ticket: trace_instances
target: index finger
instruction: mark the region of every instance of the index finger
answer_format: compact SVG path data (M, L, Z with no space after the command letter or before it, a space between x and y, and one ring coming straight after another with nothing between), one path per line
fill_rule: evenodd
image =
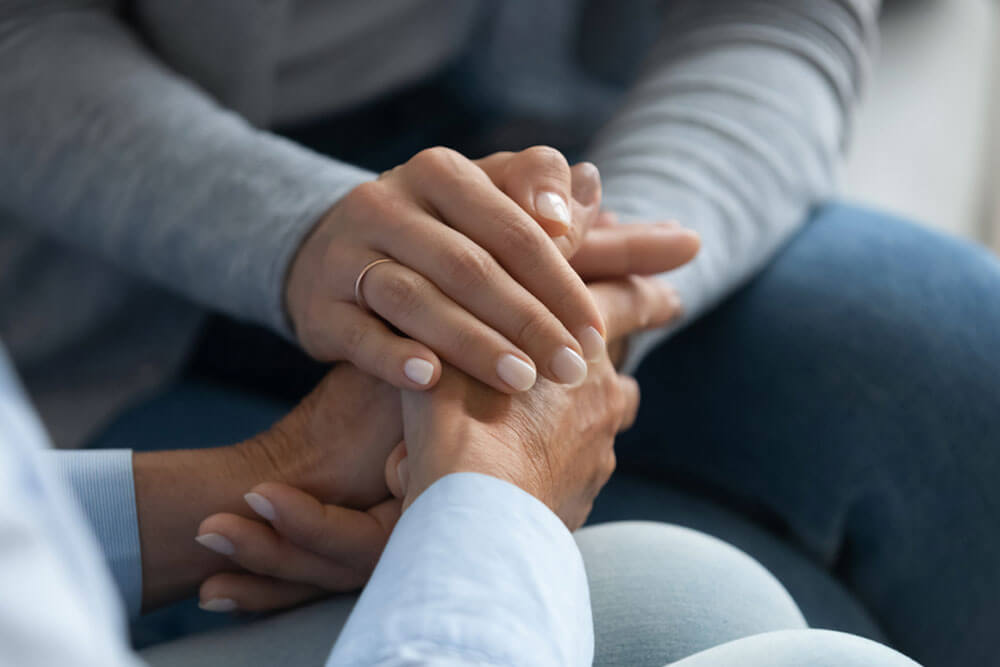
M608 329L608 340L611 341L638 331L659 327L669 322L681 313L681 306L679 297L674 289L660 279L631 276L621 280L593 283L590 288L605 318Z
M602 316L584 283L542 228L519 205L497 188L481 169L456 153L450 158L459 162L453 168L429 170L412 170L419 194L446 223L489 252L512 277L536 297L580 341L591 327L603 336L606 330Z
M573 267L584 280L589 281L621 277L632 274L641 275L652 275L675 269L692 260L700 250L700 238L697 233L673 223L657 223L653 224L624 224L592 229L571 261Z

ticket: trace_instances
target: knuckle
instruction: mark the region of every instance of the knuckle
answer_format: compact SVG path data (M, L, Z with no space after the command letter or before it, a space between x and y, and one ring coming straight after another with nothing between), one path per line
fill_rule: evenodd
M456 174L465 170L467 161L463 155L457 151L443 146L434 146L418 152L409 162L416 170L440 174Z
M369 328L364 322L354 321L344 326L342 330L340 346L344 352L355 353L363 348L366 338L369 334Z
M396 313L410 313L418 306L420 298L420 287L419 280L413 274L392 272L382 276L380 280L374 281L372 287L377 299L383 302L387 309Z
M472 327L459 327L452 333L452 341L453 353L457 358L464 359L470 358L473 353L481 347L482 343L480 334L476 328Z
M505 251L512 256L520 257L523 261L539 261L541 245L536 226L518 218L501 221L503 228L502 241Z
M452 284L459 285L468 288L478 287L489 283L493 275L492 259L487 253L477 247L464 246L445 254L444 260L447 274Z
M527 148L523 151L523 155L534 165L547 172L562 174L568 174L569 170L569 165L567 160L563 154L557 149L553 147L545 145L538 145Z
M383 185L377 181L367 181L356 186L341 199L340 206L345 214L351 217L358 215L370 215L373 210L378 210L385 200L385 193Z
M544 306L532 304L525 307L522 317L515 336L515 342L520 345L526 342L541 339L556 339L560 338L552 329L551 323L552 315Z

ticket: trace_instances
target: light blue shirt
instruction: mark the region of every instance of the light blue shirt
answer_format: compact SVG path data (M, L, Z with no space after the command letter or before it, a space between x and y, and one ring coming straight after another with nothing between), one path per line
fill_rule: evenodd
M327 665L590 665L593 657L593 631L588 587L581 555L569 531L544 504L515 486L488 476L463 472L442 478L423 493L401 517L376 569L332 651ZM140 607L141 568L130 452L50 452L40 423L29 407L0 349L0 591L0 664L27 667L62 665L120 667L142 664L128 646L122 609L113 581L133 612ZM60 478L73 484L70 494Z

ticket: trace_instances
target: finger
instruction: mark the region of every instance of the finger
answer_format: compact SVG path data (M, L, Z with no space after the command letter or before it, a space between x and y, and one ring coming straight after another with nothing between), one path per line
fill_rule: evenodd
M386 485L394 497L401 499L405 497L408 478L408 463L404 463L407 457L406 443L402 440L393 450L386 459L385 470L385 477Z
M618 431L624 431L630 428L634 424L638 411L640 399L640 391L638 383L635 379L630 376L619 374L618 379L619 385L623 395L624 400L623 409L623 418Z
M534 361L536 366L544 376L556 382L574 384L582 378L564 375L566 370L579 372L584 365L568 366L566 360L585 351L598 356L602 350L598 333L590 334L585 348L546 306L506 272L488 252L457 231L443 224L428 214L411 213L405 223L397 224L393 234L386 238L372 238L371 242L382 252L392 255L403 265L429 280L447 297L466 310L480 322L496 331ZM361 284L367 301L371 282L377 282L388 266L382 264L372 268ZM397 327L404 328L392 316L379 312ZM455 365L467 370L460 361L451 361ZM431 345L429 340L413 335L420 340ZM433 347L441 355L443 350Z
M413 192L449 225L489 252L511 276L544 304L586 349L591 330L601 337L605 331L603 320L586 286L538 224L515 203L495 186L482 170L454 151L448 154L436 153L436 157L425 157L409 171ZM470 168L480 175L470 173Z
M252 612L260 612L286 608L297 605L328 595L327 591L316 586L288 582L253 574L229 572L213 575L204 581L199 590L199 607L206 611L221 612L239 611Z
M269 522L281 537L302 548L335 560L345 565L362 569L373 567L395 523L391 510L374 513L372 508L365 512L319 502L315 497L297 488L276 482L267 482L256 486L245 497L252 509ZM395 500L391 499L387 503L393 504Z
M347 360L360 369L396 387L403 389L424 390L434 386L440 377L441 363L436 354L422 343L393 333L379 318L363 310L353 303L331 300L324 303L310 321L325 328L322 332L318 329L309 337L313 342L312 356L321 360Z
M201 544L226 556L236 564L255 574L297 583L316 585L328 590L346 591L354 590L363 584L377 559L377 554L372 554L369 567L357 566L338 559L339 553L321 555L310 551L282 537L271 526L233 514L220 513L211 516L202 522L196 540ZM329 526L343 540L351 540L351 534L339 532L339 526Z
M572 196L570 202L573 224L566 234L553 240L564 257L573 258L592 228L597 224L601 214L600 208L602 192L600 175L595 165L588 162L581 162L571 166L572 186Z
M424 342L449 363L497 390L507 393L526 391L534 385L537 373L530 356L498 332L453 301L422 275L400 263L378 265L365 280L362 289L365 301L375 312L407 335ZM579 364L573 366L575 351L564 346L570 361L560 366L549 363L551 375L563 382L581 382L586 374L585 363L576 355ZM570 378L572 371L578 374Z
M599 228L610 227L619 224L619 216L614 211L602 209L597 216L592 228L596 229Z
M479 167L485 171L494 184L537 221L543 230L551 237L564 236L572 227L570 204L572 178L569 165L562 153L553 148L545 146L535 146L516 153L498 153L476 161Z
M631 274L640 275L654 275L680 267L694 258L700 247L700 237L693 231L680 227L674 223L626 224L592 229L571 261L573 268L587 281L624 277Z
M634 276L620 280L595 283L591 285L591 290L603 313L608 325L609 340L614 340L640 330L654 328L665 324L680 314L681 306L679 298L675 290L659 278L643 278Z

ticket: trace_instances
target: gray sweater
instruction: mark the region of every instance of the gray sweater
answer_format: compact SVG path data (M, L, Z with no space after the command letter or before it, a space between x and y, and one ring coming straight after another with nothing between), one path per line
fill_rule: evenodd
M583 0L436 1L190 0L0 0L0 332L58 445L73 447L125 404L161 386L179 368L206 307L289 333L282 303L283 280L293 254L312 224L349 189L374 175L281 139L265 129L272 123L348 106L421 76L463 45L479 8L492 4L494 16L476 58L495 88L516 90L551 114L572 113L578 92L557 84L577 64L573 32ZM690 322L751 276L806 218L809 208L829 196L874 37L877 0L675 0L666 4L657 41L625 103L595 137L589 156L603 171L606 205L629 218L675 218L699 230L704 249L695 263L668 276L682 294ZM663 330L633 346L637 356L670 331ZM607 23L597 25L591 41L612 39ZM623 3L594 0L612 14Z

